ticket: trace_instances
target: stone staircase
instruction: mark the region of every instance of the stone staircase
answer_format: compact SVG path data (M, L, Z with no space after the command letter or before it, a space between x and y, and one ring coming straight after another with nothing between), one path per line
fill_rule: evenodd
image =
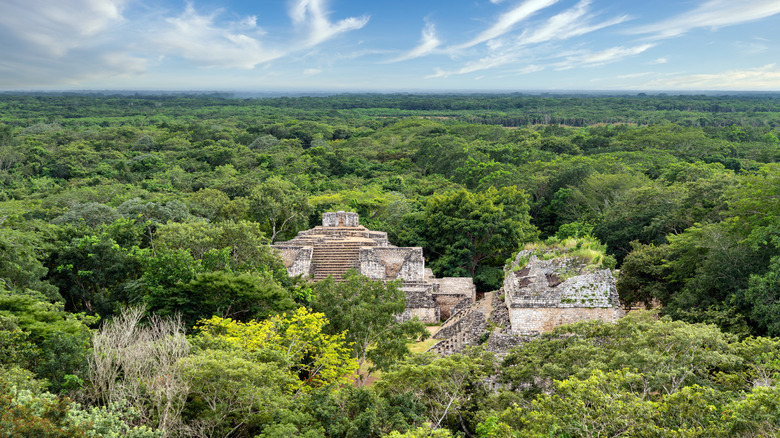
M455 313L446 321L442 325L432 338L443 339L435 344L428 350L443 356L462 351L464 347L477 344L481 335L485 332L489 318L493 310L492 300L494 293L486 293L484 298L469 306L461 309Z
M351 268L359 269L359 255L361 246L367 246L365 242L355 242L334 239L326 241L314 246L311 263L315 281L323 280L332 274L335 281L343 281L343 275Z

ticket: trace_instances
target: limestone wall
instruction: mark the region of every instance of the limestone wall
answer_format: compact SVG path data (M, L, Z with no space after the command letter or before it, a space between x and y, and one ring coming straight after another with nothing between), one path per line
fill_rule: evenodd
M605 269L584 275L576 276L566 280L557 287L561 290L559 307L619 307L617 301L617 293L613 276L610 271Z
M360 250L359 260L360 266L360 272L370 278L380 280L391 280L400 279L406 281L423 281L424 277L424 259L422 253L422 249L418 247L409 248L387 247L365 247Z
M323 221L322 223L324 227L359 227L359 217L357 213L351 212L337 211L339 212L329 212L323 213Z
M370 247L364 247L360 249L359 255L360 273L374 280L385 280L385 267L381 262L375 251L376 248Z
M539 332L547 332L560 325L595 319L612 322L625 315L620 305L612 273L609 269L595 270L586 267L582 260L564 255L542 261L535 255L521 252L515 260L515 267L524 257L527 262L523 268L514 267L506 272L503 290L511 324L511 330L516 333Z
M311 260L313 252L313 247L307 246L281 246L275 245L274 249L278 250L281 254L282 261L287 269L288 275L293 276L302 275L307 276L311 276Z
M470 298L473 303L476 299L476 288L473 282L473 279L469 277L447 277L443 278L433 278L429 281L439 285L438 294L458 295L465 297Z
M425 323L435 323L439 321L439 309L434 307L430 307L428 308L408 308L400 315L396 319L400 321L405 321L417 318L421 321Z
M536 338L534 335L528 336L524 336L515 334L498 332L491 332L485 345L485 349L500 355L504 355L509 352L510 349L520 346Z
M375 246L381 246L379 247L389 246L389 241L386 232L374 231L369 231L368 234L369 239L375 240Z
M436 304L440 309L440 317L445 320L451 316L454 312L453 310L460 304L459 309L473 303L475 301L470 298L464 298L464 296L459 294L448 294L434 293L433 297L434 297Z
M588 320L601 320L607 322L613 322L624 315L620 309L606 308L586 308L582 307L572 308L509 308L509 314L511 323L512 331L516 333L534 333L547 332L552 330L558 326Z

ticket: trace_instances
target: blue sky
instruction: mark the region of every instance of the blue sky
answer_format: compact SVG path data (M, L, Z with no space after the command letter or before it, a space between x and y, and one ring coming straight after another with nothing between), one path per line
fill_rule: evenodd
M150 0L1 0L0 5L0 89L78 89L410 91L463 90L755 90L780 91L780 0L378 0L227 0L156 1Z

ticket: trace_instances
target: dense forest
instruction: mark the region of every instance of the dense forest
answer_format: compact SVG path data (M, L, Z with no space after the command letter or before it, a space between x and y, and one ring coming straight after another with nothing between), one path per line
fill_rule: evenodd
M222 95L104 95L0 94L0 436L83 437L287 437L413 437L778 436L780 426L780 98L771 95L703 96L348 95L243 99ZM356 273L343 282L291 279L269 243L285 240L319 222L323 211L356 211L368 229L387 231L393 245L423 247L428 266L439 276L471 276L482 293L500 288L506 262L527 243L575 238L598 242L619 271L617 289L626 308L646 307L613 324L593 322L561 327L501 357L479 350L443 358L408 350L428 332L420 322L396 323L392 315L404 309L404 297L394 284L374 283Z

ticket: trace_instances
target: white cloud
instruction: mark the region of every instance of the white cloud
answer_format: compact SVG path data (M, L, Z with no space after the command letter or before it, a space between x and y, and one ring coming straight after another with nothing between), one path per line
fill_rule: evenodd
M425 56L433 52L441 45L441 41L437 38L436 34L435 27L432 23L428 23L423 29L421 39L419 45L406 53L388 62L397 62L404 61Z
M574 7L552 17L543 25L531 32L524 32L518 39L519 44L536 44L552 40L560 40L582 35L613 25L618 24L628 19L626 15L593 25L588 22L592 17L588 16L588 7L592 1L588 0L582 0Z
M636 73L623 75L616 76L617 79L633 79L635 78L648 76L654 74L651 72L644 72L640 73Z
M628 20L626 16L616 17L593 25L594 16L589 13L590 0L582 0L573 7L551 17L534 29L527 30L517 37L513 38L498 38L489 40L486 45L489 54L476 60L470 61L460 68L452 70L437 69L434 74L427 77L445 77L492 69L510 64L522 64L528 62L529 52L545 50L543 44L552 41L563 40L586 34ZM531 64L520 67L519 73L524 74L534 72L545 67ZM554 53L552 57L557 58L568 57L567 53L563 51L554 49L550 51L548 46L548 52ZM567 63L558 64L558 68L570 68L575 64L574 60L568 60ZM588 64L580 59L579 64ZM546 53L544 57L549 57L551 53ZM572 64L565 67L564 64Z
M127 0L60 0L56 2L44 0L3 0L0 4L0 27L11 36L35 47L35 50L45 52L52 56L63 56L73 49L88 44L99 34L109 30L111 26L122 20L122 9Z
M617 46L598 52L587 52L582 54L570 56L563 62L556 65L557 70L565 70L573 68L577 66L596 66L616 62L625 58L637 55L653 47L655 45L650 43L632 47Z
M515 53L496 56L490 56L466 63L467 64L459 69L451 71L436 69L434 74L425 77L428 78L437 78L441 77L445 78L451 75L459 75L471 73L479 71L487 70L507 64L515 60Z
M761 19L780 13L780 3L776 0L709 0L692 10L658 23L636 28L630 33L641 34L654 34L653 36L660 38L676 37L696 28L719 28Z
M323 71L322 70L317 68L307 68L309 69L305 69L303 73L304 76L311 76L319 74Z
M335 23L330 22L325 11L325 0L294 0L290 9L290 17L296 25L301 26L308 27L309 36L306 43L307 46L313 46L321 43L341 33L362 28L368 23L369 17L365 16L359 17L350 17L339 21Z
M660 64L664 64L668 63L668 59L663 57L659 57L650 63L651 64L656 64L656 65Z
M199 15L190 3L180 16L164 20L170 26L162 32L153 36L153 42L167 54L182 57L203 66L214 67L233 67L250 69L259 64L281 57L283 52L264 48L258 38L252 35L255 30L262 33L251 20L243 20L221 28L214 23L218 13L207 15Z
M704 90L718 89L725 90L759 90L780 89L780 68L775 64L769 64L759 68L744 70L732 70L719 73L684 75L650 81L642 86L651 89L681 89Z
M455 48L459 49L469 48L501 36L513 29L515 25L533 15L537 12L556 3L559 0L527 0L517 7L499 16L497 21L489 28L482 32L473 39Z

